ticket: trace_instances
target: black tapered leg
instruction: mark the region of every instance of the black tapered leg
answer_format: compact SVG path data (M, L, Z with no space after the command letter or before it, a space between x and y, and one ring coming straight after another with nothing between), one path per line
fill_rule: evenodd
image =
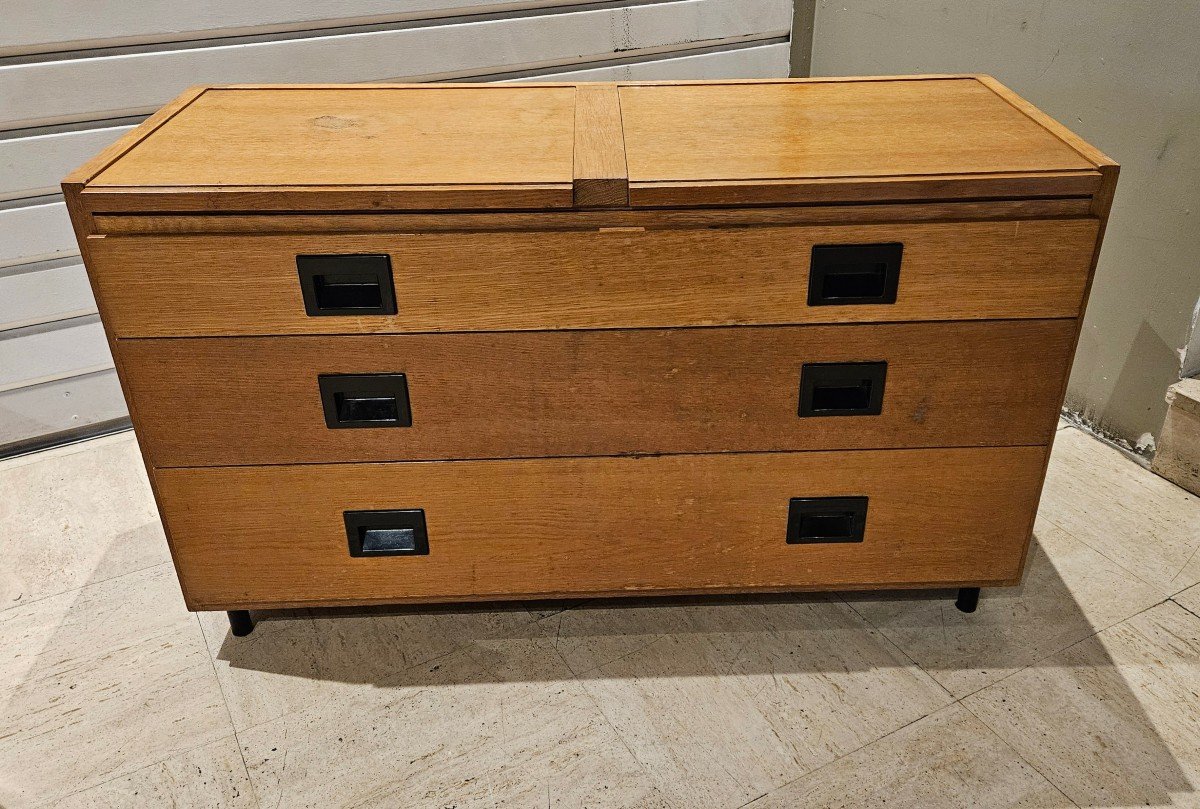
M980 588L976 587L965 587L959 589L955 605L959 610L965 613L973 613L977 609L980 596Z
M255 624L248 610L235 610L227 612L232 634L237 637L243 637L248 635L254 630Z

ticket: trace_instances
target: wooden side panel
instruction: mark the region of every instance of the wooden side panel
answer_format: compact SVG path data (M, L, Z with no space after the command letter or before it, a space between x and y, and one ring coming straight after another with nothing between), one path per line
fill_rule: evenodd
M91 237L89 270L104 304L108 326L118 337L618 328L962 319L1075 317L1079 309L1098 222L1087 219L698 230L497 233L137 237ZM305 315L295 263L297 253L387 253L391 256L399 315L371 317L309 317ZM813 244L903 242L898 301L892 305L807 306L809 261Z
M1045 444L1051 439L1075 324L1070 320L854 326L381 336L119 340L118 344L131 392L143 411L138 434L156 467L249 464L898 447ZM413 418L410 428L328 429L316 384L319 373L406 373ZM799 418L797 408L803 363L887 361L882 413L877 416Z
M658 590L679 591L983 584L1005 583L1016 577L1031 515L1036 507L1044 447L684 456L363 465L322 465L158 470L157 478L189 607L207 609L315 604L502 598L530 595L632 594ZM342 510L423 508L429 533L428 556L350 558ZM862 543L788 545L784 542L790 497L868 496L865 537Z

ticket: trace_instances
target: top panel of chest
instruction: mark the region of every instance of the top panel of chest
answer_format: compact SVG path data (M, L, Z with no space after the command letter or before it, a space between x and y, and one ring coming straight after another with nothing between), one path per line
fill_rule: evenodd
M672 207L902 200L909 201L1087 196L1097 191L1107 158L993 80L978 77L900 78L750 82L505 85L357 85L194 88L70 177L91 211L567 209L585 207Z

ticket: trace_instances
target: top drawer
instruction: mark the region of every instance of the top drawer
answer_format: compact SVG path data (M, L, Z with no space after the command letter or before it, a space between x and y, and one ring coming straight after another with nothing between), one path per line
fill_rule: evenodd
M581 231L302 235L89 236L90 270L108 327L117 337L539 330L1065 317L1079 314L1098 227L1096 218L804 227L747 227L665 230L618 229ZM376 256L351 262L297 260L302 256ZM377 302L378 314L357 314L353 308Z

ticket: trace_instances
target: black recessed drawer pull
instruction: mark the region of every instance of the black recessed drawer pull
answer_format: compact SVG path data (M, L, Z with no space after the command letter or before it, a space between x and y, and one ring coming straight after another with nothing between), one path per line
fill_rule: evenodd
M428 555L429 550L424 511L420 509L399 510L349 511L343 513L351 557Z
M356 428L411 427L412 419L405 374L330 374L317 377L326 424L330 428Z
M900 242L864 245L817 245L812 248L809 282L808 305L890 304L896 301L903 246Z
M802 366L799 405L799 417L830 416L879 415L882 410L884 387L888 363L881 362L832 363L807 363Z
M854 496L850 497L810 498L794 498L790 500L786 539L787 544L852 543L863 542L868 501L867 497Z
M296 259L306 313L310 316L380 315L397 314L389 255L384 254L300 255Z

